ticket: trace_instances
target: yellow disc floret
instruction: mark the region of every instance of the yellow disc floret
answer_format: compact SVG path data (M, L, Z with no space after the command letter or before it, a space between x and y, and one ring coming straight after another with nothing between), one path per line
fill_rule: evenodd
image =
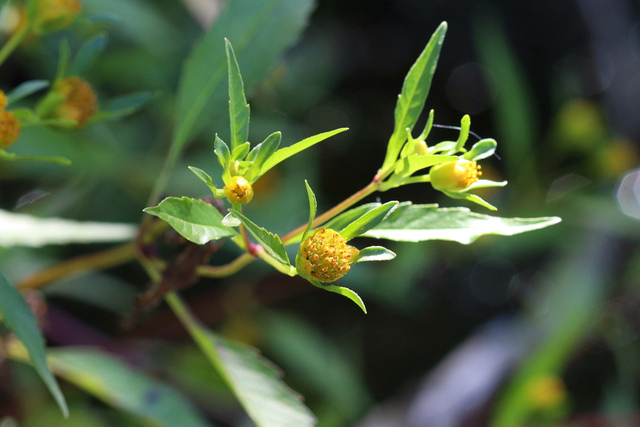
M432 167L430 171L430 177L432 186L436 189L442 191L460 191L465 189L479 180L479 176L481 176L480 166L474 161L460 160L443 163Z
M298 266L302 275L322 282L332 282L339 279L348 272L358 256L359 252L355 247L348 245L346 239L337 232L331 229L321 228L312 233L300 246Z
M98 109L97 102L97 97L90 84L76 75L61 80L55 84L53 91L58 94L64 96L64 101L54 109L52 116L58 119L74 121L79 127L88 119L96 113Z
M80 12L81 8L81 0L37 0L37 4L34 21L34 27L37 33L43 33L56 31L64 28L71 24Z
M15 117L13 113L6 111L2 110L0 113L0 149L5 149L12 145L18 137L20 133L20 120Z
M248 180L241 176L234 176L227 185L224 186L224 192L229 202L234 203L238 203L245 204L250 202L253 197L254 193L252 186Z

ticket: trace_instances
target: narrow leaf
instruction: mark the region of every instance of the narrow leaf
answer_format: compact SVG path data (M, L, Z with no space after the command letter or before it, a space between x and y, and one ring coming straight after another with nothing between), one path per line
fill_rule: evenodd
M154 215L162 219L168 223L181 235L190 241L199 244L204 244L212 240L217 240L226 237L232 236L236 234L235 230L222 224L222 214L215 207L200 200L188 198L189 197L175 198L170 197L163 200L158 206L145 208L144 212Z
M107 42L107 37L106 33L101 33L86 41L80 48L69 67L68 75L77 76L86 74L86 70L96 61L98 57L105 49Z
M237 60L230 42L225 37L225 45L227 61L229 104L229 109L231 136L231 149L233 149L241 144L247 142L248 138L250 115L250 109L247 103L244 90L244 85Z
M251 347L233 343L210 331L197 320L174 292L166 296L167 302L200 348L230 387L257 427L313 427L316 423L314 416L301 401L301 397L287 386L279 377L280 373L272 363L260 356L259 352Z
M281 141L281 132L278 131L271 134L261 143L256 146L246 158L253 163L245 176L246 179L253 183L256 180L262 175L261 170L266 161L275 153L279 146Z
M207 173L200 169L196 167L190 166L187 167L201 180L206 184L213 193L215 195L216 195L217 189L213 183L212 179ZM225 225L227 224L222 223Z
M362 300L357 293L348 288L334 285L323 285L319 282L315 280L309 280L313 285L323 290L339 294L348 298L358 305L366 315L367 312L366 308Z
M38 247L53 244L86 243L113 242L129 240L135 238L138 229L135 225L118 223L85 222L55 218L40 218L25 214L19 214L0 210L0 247L23 246Z
M0 271L0 313L2 320L15 334L25 347L29 355L28 357L37 372L53 396L56 402L60 408L65 418L69 416L67 404L64 397L46 362L45 342L39 330L34 316L21 295L7 280Z
M466 153L462 156L464 159L477 161L491 156L494 154L497 147L497 142L493 139L482 139L473 145L473 147Z
M385 159L381 170L389 169L396 160L406 138L406 128L413 129L423 109L437 64L440 52L447 29L447 23L443 22L436 30L423 51L411 68L406 77L396 105L394 130L390 138Z
M193 427L204 427L209 425L206 421L184 397L174 389L142 373L135 371L117 358L97 349L67 347L50 350L48 359L53 370L57 375L74 384L113 407L130 412L154 425L170 427L176 426Z
M305 139L288 147L282 148L275 152L276 153L266 161L261 172L264 173L281 162L294 155L336 134L346 131L349 128L340 128L335 130L319 134Z
M366 213L382 205L381 203L377 202L372 203L364 204L357 207L344 212L326 223L324 225L325 228L329 228L335 230L342 230L357 219Z
M458 157L454 156L436 155L425 155L423 156L413 156L408 158L409 175L414 173L417 171L442 163L458 160Z
M439 208L432 205L403 205L397 209L375 228L367 232L363 236L397 241L416 242L430 240L445 240L454 241L464 244L470 244L482 236L491 234L506 235L513 235L543 228L559 223L561 219L557 217L525 218L502 218L474 213L466 208Z
M39 156L24 156L13 153L6 152L5 150L0 149L0 160L13 161L33 161L46 162L57 163L62 165L67 166L71 164L71 160L63 157Z
M290 262L283 244L278 235L272 233L263 228L258 226L251 221L239 212L232 210L230 213L240 220L251 234L266 251L273 257L288 268L290 267Z
M242 65L244 86L247 91L257 83L266 78L281 56L283 51L295 41L305 25L314 5L313 0L271 0L260 2L253 0L236 0L227 2L215 23L193 50L183 67L178 93L178 128L173 143L178 146L177 151L195 134L199 132L212 117L222 114L226 96L223 84L227 67L223 38L227 38L233 42L238 63Z
M397 256L394 252L386 248L379 246L371 246L360 250L357 258L355 263L363 262L376 261L385 261L394 259Z
M28 81L21 84L7 94L7 106L32 94L49 86L49 82L46 80L31 80L33 81Z
M305 184L308 196L309 206L309 220L306 228L302 236L301 241L305 241L309 234L312 226L313 221L315 218L317 211L317 201L315 195L309 185L306 179Z
M382 222L385 217L398 207L399 202L393 200L367 212L344 228L339 232L345 239L349 240L365 233L369 230L375 227Z
M229 148L225 142L216 135L214 144L215 150L215 154L217 155L220 165L226 170L227 166L230 161L231 155Z

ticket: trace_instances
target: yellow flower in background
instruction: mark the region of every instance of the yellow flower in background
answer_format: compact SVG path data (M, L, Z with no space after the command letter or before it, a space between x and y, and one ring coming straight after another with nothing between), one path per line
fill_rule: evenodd
M35 11L33 26L36 33L43 33L57 31L70 25L79 14L81 10L81 0L37 0L37 5Z
M71 76L56 82L53 88L53 93L61 95L64 100L60 104L56 106L51 115L53 118L72 121L76 123L76 126L81 126L92 116L98 111L97 100L97 96L89 83L77 76Z
M2 110L0 113L0 149L5 149L12 145L16 140L20 134L20 120L15 117L14 114L9 111Z

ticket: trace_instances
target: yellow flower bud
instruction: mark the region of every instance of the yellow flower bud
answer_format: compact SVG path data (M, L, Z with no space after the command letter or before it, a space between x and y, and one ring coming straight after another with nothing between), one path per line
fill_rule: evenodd
M0 149L5 149L12 145L18 137L21 131L20 126L20 120L18 119L9 111L2 110L0 113Z
M419 141L415 141L415 144L414 153L418 155L424 155L428 154L428 147L425 141L421 140L417 140Z
M0 111L5 109L7 105L7 98L4 92L5 91L0 90Z
M532 379L527 385L527 391L528 397L533 406L537 408L542 409L554 407L566 400L567 392L564 384L561 379L553 375L544 375Z
M312 233L300 246L298 267L301 269L300 274L309 278L317 280L321 282L333 282L344 276L348 272L358 256L359 252L355 247L348 245L346 239L337 232L331 229L321 228Z
M57 31L66 27L71 24L76 17L80 13L81 7L81 0L37 0L34 22L34 30L38 33L43 33Z
M81 126L88 119L96 113L98 109L97 102L97 97L89 83L77 76L72 76L61 80L56 83L53 88L53 92L57 93L63 96L65 100L54 109L51 117L64 120L69 120L75 122L77 126Z
M234 176L229 183L224 187L224 191L227 198L231 203L238 203L245 204L250 202L253 197L254 193L253 189L251 185L248 180L241 176Z
M460 160L443 163L432 167L430 171L430 177L432 186L436 189L442 191L460 191L465 189L479 180L478 176L481 176L480 166L474 161L464 160Z

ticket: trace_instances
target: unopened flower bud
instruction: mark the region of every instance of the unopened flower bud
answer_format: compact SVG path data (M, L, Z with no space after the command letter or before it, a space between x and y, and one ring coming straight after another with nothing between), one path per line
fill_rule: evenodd
M475 161L462 160L453 161L439 164L431 168L430 173L431 184L436 190L445 191L461 191L467 188L474 183L478 181L481 174L480 167Z
M80 126L98 111L97 101L97 97L90 84L76 75L61 80L56 83L53 88L53 92L62 96L65 100L53 110L52 117L59 119L72 121L76 123L76 126Z
M228 184L224 186L224 191L227 198L231 203L238 203L245 204L250 202L253 197L254 193L252 186L248 180L241 176L234 176Z
M428 147L425 141L421 140L417 140L419 141L415 141L414 153L418 155L424 155L428 154Z
M81 0L36 0L37 3L33 25L36 33L44 33L57 31L66 27L72 23L81 10Z
M344 276L348 272L355 261L359 253L358 249L352 246L348 245L346 239L337 232L331 229L321 228L312 233L300 246L298 257L298 265L299 273L305 277L317 280L321 282L333 282Z
M12 145L18 137L20 133L20 120L15 117L14 114L9 111L2 110L0 113L0 149L5 149Z

